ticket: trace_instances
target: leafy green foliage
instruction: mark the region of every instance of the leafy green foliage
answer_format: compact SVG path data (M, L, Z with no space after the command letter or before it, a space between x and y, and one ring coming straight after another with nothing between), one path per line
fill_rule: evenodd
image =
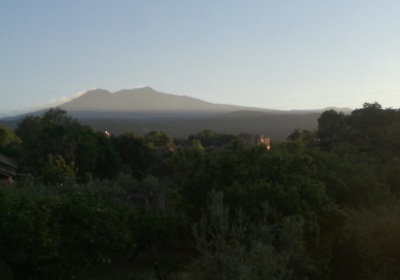
M349 218L347 238L336 248L334 253L333 272L335 279L398 279L400 271L398 264L400 260L400 243L398 239L400 232L400 209L398 203L390 206L380 206L373 209L348 210Z
M194 241L197 252L190 268L191 277L201 279L283 279L397 279L399 258L396 237L398 233L400 182L397 175L400 165L400 111L396 109L384 109L377 103L367 104L346 116L331 110L323 113L318 120L318 131L296 130L289 134L286 142L273 142L270 151L260 145L244 146L236 136L204 130L185 139L173 139L164 132L155 131L143 136L133 133L110 137L70 118L62 109L51 109L41 117L26 117L17 125L16 134L22 142L9 130L4 130L1 150L18 157L21 171L33 174L36 180L18 178L15 188L0 185L0 271L14 274L14 279L67 279L96 264L114 263L158 246L190 252L189 241ZM166 210L161 212L131 203L136 198L147 199L146 195L154 192L166 194ZM222 206L222 194L231 209ZM189 230L192 223L196 224L192 235ZM212 200L207 200L212 192Z
M41 123L42 117L28 115L18 122L18 124L15 130L15 134L21 139L25 142L31 141L36 138L41 129Z
M147 146L151 149L158 149L165 148L169 149L172 148L173 144L172 138L167 134L163 132L158 131L154 131L149 133L145 136L144 140Z
M95 136L98 152L95 165L93 169L93 175L101 179L111 179L116 178L120 170L121 166L121 161L117 153L113 148L110 142L109 138L106 134L101 132L96 132Z
M48 155L48 160L47 165L43 168L42 173L42 179L44 184L47 185L57 185L65 182L68 177L72 176L77 172L74 168L74 164L73 163L67 164L66 163L64 159L60 156L56 159L55 159L50 155Z
M5 127L1 125L0 126L0 148L3 148L13 143L19 143L20 141L20 139L15 135L14 131Z
M228 134L220 134L213 131L207 129L194 135L190 135L188 138L189 143L190 142L194 142L196 140L200 141L202 147L208 147L212 146L217 147L221 147L228 144L233 141L238 140L237 136Z
M265 205L264 218L252 223L239 211L234 219L230 219L228 209L223 206L222 193L211 193L211 197L207 204L207 208L200 221L192 227L195 239L195 247L199 255L188 268L194 279L300 279L307 279L306 274L311 268L311 262L305 250L302 238L303 220L292 217L287 217L280 221L273 224L268 222L269 217L278 218L272 209Z
M253 219L262 219L263 215L262 205L266 202L285 217L296 216L304 218L305 227L304 241L308 252L316 263L315 277L326 275L330 260L330 246L343 235L345 216L329 197L325 191L325 184L319 180L314 160L305 153L305 147L299 142L290 142L276 145L270 151L261 146L241 147L235 150L225 149L207 153L191 148L180 148L174 153L171 163L172 175L171 180L175 183L180 193L184 199L183 208L193 220L197 220L201 215L199 210L205 204L208 193L212 190L223 191L226 195L226 201L231 205L242 208L243 212Z
M87 174L92 174L95 178L106 179L115 178L119 172L120 164L120 160L117 154L112 147L108 137L105 133L97 132L91 128L82 125L77 121L68 116L66 111L59 108L51 108L40 117L27 116L20 121L15 131L21 137L23 141L21 146L20 169L25 172L29 172L36 175L40 175L43 169L47 164L47 156L50 154L54 159L60 156L68 163L74 162L77 169L78 176L83 177Z
M127 260L134 255L138 247L154 242L166 241L173 233L176 222L173 217L167 213L158 212L126 202L128 195L142 189L160 188L158 180L154 178L150 178L146 181L138 183L127 178L120 178L116 181L92 182L85 186L79 186L67 180L63 185L36 185L32 188L27 186L19 185L15 187L0 185L0 262L11 269L15 280L24 279L70 279L82 273L93 265L100 264L108 265L123 260Z
M119 156L123 165L129 167L132 174L135 178L139 180L143 178L153 162L154 158L152 151L145 143L144 137L138 134L131 132L118 136L112 136L110 139L112 145Z
M343 122L345 117L343 113L338 113L337 111L333 110L329 110L324 112L323 112L319 118L318 119L318 137L323 140L326 139L331 139L337 137L341 130L343 126Z
M19 155L19 149L18 147L21 141L15 134L13 130L7 128L1 125L0 126L0 153L4 154L8 156L18 157Z

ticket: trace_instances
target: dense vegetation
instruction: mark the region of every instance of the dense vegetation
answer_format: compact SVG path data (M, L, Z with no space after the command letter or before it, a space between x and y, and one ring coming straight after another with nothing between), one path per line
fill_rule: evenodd
M273 142L270 151L261 145L243 146L237 135L221 134L208 129L183 139L173 139L165 133L157 131L142 135L131 132L118 136L108 135L81 124L59 109L51 109L40 117L28 116L21 120L14 131L0 126L0 152L19 161L19 175L14 185L0 184L0 273L9 279L132 279L141 279L139 273L143 267L154 275L152 279L165 279L180 270L189 279L399 279L400 245L398 237L400 233L400 177L400 109L383 109L375 102L346 115L330 110L319 116L317 131L295 130L289 134L287 141ZM146 193L165 194L166 208L159 210L133 202L131 198ZM115 276L100 278L104 266L115 272ZM123 264L131 266L129 272L120 268Z

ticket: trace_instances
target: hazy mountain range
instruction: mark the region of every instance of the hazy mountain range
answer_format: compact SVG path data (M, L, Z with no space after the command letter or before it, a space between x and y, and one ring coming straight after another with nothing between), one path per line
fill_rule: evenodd
M293 129L313 129L317 127L317 119L322 112L329 109L350 113L352 109L344 108L329 108L313 110L294 110L288 111L229 105L211 103L186 96L181 96L158 92L148 87L128 90L123 90L113 93L100 89L91 90L73 100L57 106L67 111L70 116L77 118L83 123L90 125L99 130L107 130L111 133L118 134L129 131L133 131L144 134L154 130L160 130L176 137L186 137L191 134L198 132L204 129L211 129L221 133L230 133L237 134L242 132L251 133L262 133L278 140L284 140ZM18 120L27 115L40 115L49 108L13 117L1 118L0 123L14 128Z
M66 110L72 117L80 119L106 118L115 119L133 119L168 118L197 118L214 116L237 111L255 111L273 114L305 114L322 112L327 109L311 110L297 110L287 111L259 108L209 103L201 100L186 96L181 96L158 92L149 87L118 91L114 93L101 89L90 90L81 96L66 103L57 106ZM42 110L8 118L2 118L5 120L18 119L26 115L40 115L49 108ZM341 109L336 109L346 112L352 111L346 107Z

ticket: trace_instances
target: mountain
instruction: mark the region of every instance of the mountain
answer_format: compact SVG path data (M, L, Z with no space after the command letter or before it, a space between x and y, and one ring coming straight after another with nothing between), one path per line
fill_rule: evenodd
M57 106L67 111L72 117L80 119L95 119L99 118L114 119L140 119L163 118L191 118L208 117L235 111L244 110L250 110L268 112L280 112L277 110L270 110L259 108L252 108L240 106L228 105L214 104L186 96L181 96L158 92L149 87L118 91L114 93L101 89L97 89L88 91L83 95L66 103ZM49 109L44 109L30 114L39 115ZM20 118L28 114L7 118L8 120Z
M63 104L58 107L66 110L71 117L78 118L81 123L92 126L96 129L118 135L130 131L145 134L156 130L163 131L174 137L186 137L206 129L210 129L218 132L235 134L244 133L265 134L276 140L285 140L288 134L295 129L303 129L312 130L317 128L317 119L323 111L332 109L346 113L350 113L351 109L343 108L330 108L315 110L296 110L286 111L228 105L214 104L193 98L158 92L149 87L136 89L124 90L113 93L102 89L90 90L83 95L69 102ZM27 115L42 115L48 108L39 111L9 118L0 119L0 124L14 129L20 119Z
M146 134L152 131L163 131L174 137L187 137L205 129L209 129L224 133L238 134L243 132L248 133L265 133L277 140L284 140L291 131L295 128L311 129L316 128L319 114L303 116L291 114L287 116L284 111L228 105L214 104L185 96L180 96L158 92L148 87L139 89L118 91L112 94L103 90L94 90L60 107L64 109L74 116L79 118L82 123L89 125L99 130L118 135L130 131Z
M353 110L349 108L343 108L331 107L327 107L322 109L306 110L291 110L286 112L289 114L308 114L317 113L321 113L328 110L332 110L346 114L351 114L351 113Z
M89 91L84 95L60 106L67 111L94 112L101 111L110 114L118 112L139 113L148 115L148 112L153 112L155 116L173 113L178 114L186 114L201 115L211 113L211 114L245 109L247 107L214 104L186 96L181 96L158 92L149 87L119 91L112 94L109 92L101 89ZM260 110L265 111L264 109L256 108L250 108L250 110Z
M231 105L215 104L207 102L187 96L181 96L158 92L149 87L135 89L125 90L121 90L114 93L101 89L97 89L88 91L83 95L73 100L58 106L68 112L72 117L80 119L141 119L164 118L199 118L210 117L238 111L255 112L259 112L273 114L294 114L299 115L325 111L324 109L318 110L307 110L287 111L248 107ZM13 117L4 118L1 120L13 120L18 119L27 115L40 115L48 109L44 109L39 111Z

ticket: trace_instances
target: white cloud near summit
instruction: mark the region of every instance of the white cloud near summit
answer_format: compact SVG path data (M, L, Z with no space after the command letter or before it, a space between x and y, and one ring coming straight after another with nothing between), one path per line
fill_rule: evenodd
M43 109L57 106L66 103L83 95L88 91L98 89L96 88L89 88L91 89L84 90L70 96L64 96L57 98L53 98L47 102L35 105L23 110L14 110L12 115L17 115L29 112L37 111Z
M54 98L49 101L32 107L31 110L38 110L42 109L57 106L66 103L83 95L88 91L98 89L96 88L89 88L91 89L84 90L70 96L63 96L59 98Z
M89 88L91 89L84 90L70 96L63 96L59 98L54 99L54 98L47 102L39 105L35 106L34 107L39 110L45 108L57 106L68 102L81 96L88 92L88 91L98 89L96 88Z

